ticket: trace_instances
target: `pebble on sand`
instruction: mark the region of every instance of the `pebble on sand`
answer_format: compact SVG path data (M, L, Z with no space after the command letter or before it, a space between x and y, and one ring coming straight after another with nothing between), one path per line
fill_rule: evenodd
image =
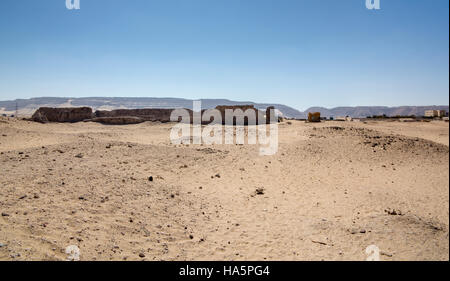
M256 190L256 194L259 195L263 195L264 193L264 188L257 188Z

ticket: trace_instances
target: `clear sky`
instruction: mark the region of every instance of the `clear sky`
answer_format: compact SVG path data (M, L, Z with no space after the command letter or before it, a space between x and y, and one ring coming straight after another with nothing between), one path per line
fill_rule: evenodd
M66 10L65 0L2 0L0 4L0 100L47 96L75 97L102 96L209 98L222 98L284 104L303 110L310 106L407 105L449 105L449 0L381 0L381 10L366 10L365 0L81 0L81 10Z

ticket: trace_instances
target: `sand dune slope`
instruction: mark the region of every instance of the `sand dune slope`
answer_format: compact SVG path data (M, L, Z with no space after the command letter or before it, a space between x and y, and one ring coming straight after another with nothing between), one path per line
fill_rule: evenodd
M407 123L363 122L330 122L314 124L293 121L279 125L279 152L272 156L259 156L256 145L172 145L168 137L172 124L145 123L126 126L107 126L91 123L63 124L40 124L4 118L0 120L0 260L66 260L65 247L76 244L81 250L81 260L366 260L366 246L375 245L381 249L381 260L449 260L449 169L448 122L421 124L415 131Z

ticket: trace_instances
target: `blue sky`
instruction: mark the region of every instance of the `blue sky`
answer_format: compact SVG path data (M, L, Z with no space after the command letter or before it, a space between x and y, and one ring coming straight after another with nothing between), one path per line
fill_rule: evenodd
M2 0L0 6L0 100L47 96L78 97L105 96L208 98L223 98L285 104L303 110L310 106L409 105L449 105L449 0L381 0L381 10L366 10L365 0L81 0L81 10L66 10L65 0Z

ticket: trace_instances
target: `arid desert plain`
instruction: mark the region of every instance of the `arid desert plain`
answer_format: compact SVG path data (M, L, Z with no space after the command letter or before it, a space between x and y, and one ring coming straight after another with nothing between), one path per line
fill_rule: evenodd
M173 124L147 122L135 125L111 126L88 122L43 124L3 117L0 122L0 260L67 260L66 247L74 245L80 248L80 260L367 260L366 248L371 245L380 248L380 260L449 260L449 124L442 121L422 122L392 122L384 121L346 122L328 121L315 124L298 121L285 121L279 124L279 150L274 156L259 156L259 145L173 145L168 138Z

